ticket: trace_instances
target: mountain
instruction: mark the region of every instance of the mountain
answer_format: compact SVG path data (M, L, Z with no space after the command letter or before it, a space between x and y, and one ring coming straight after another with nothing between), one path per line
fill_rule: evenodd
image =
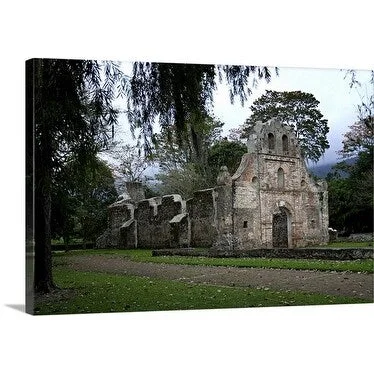
M331 163L325 163L327 164L309 166L308 169L312 174L320 178L326 178L329 172L331 172L333 168L333 167L338 163L335 162ZM348 159L347 159L343 161L349 165L353 165L357 162L357 158L356 157ZM344 172L342 176L344 176Z

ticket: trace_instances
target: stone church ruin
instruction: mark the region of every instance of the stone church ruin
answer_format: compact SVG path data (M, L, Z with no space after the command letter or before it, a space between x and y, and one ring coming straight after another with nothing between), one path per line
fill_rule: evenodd
M243 155L240 165L234 175L229 174L226 167L222 166L215 187L194 192L193 197L185 201L178 195L170 195L145 199L141 183L127 183L127 194L121 195L119 200L109 207L108 229L97 239L97 247L102 248L169 248L208 247L237 249L244 250L268 248L295 248L328 243L328 206L327 185L325 181L313 179L309 175L297 141L291 128L281 124L276 118L264 123L257 123L251 130L247 144L248 152Z

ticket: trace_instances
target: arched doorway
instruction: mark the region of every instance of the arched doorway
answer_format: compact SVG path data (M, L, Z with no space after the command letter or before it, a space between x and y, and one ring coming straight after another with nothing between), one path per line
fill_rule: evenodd
M279 207L279 213L273 214L273 222L272 226L273 236L273 248L289 248L290 228L290 212L284 207Z

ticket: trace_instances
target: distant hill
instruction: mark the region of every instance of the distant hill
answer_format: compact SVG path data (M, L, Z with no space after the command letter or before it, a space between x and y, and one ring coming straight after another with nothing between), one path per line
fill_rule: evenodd
M308 170L314 175L320 178L326 178L326 177L330 171L331 172L333 168L333 167L338 163L334 162L333 163L329 163L320 165L315 165L308 167ZM357 159L358 158L349 158L351 159L344 160L348 165L352 165L356 163Z
M330 164L317 165L313 165L315 166L308 167L309 172L316 176L320 178L326 178L326 177L336 163L328 163Z

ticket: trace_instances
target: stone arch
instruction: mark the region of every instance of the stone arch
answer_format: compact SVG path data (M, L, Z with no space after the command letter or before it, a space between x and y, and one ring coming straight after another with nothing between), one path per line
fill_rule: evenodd
M289 148L289 144L287 135L283 135L282 138L282 148L283 154L288 154Z
M268 133L267 139L268 141L268 149L270 150L274 150L275 148L275 135L272 133Z
M274 204L270 212L272 215L272 239L273 243L272 244L276 249L275 245L278 244L274 242L274 217L279 214L282 214L284 221L288 224L286 227L283 221L283 231L287 227L285 231L287 234L287 248L293 248L293 238L294 222L296 215L295 211L292 205L286 201L280 200L275 204ZM280 248L282 247L280 246L277 247ZM286 217L284 217L285 213Z
M284 188L285 186L285 179L284 170L280 167L277 172L277 184L278 188Z
M272 244L274 248L288 248L292 247L292 239L291 212L284 206L280 206L277 212L274 213L272 219Z

